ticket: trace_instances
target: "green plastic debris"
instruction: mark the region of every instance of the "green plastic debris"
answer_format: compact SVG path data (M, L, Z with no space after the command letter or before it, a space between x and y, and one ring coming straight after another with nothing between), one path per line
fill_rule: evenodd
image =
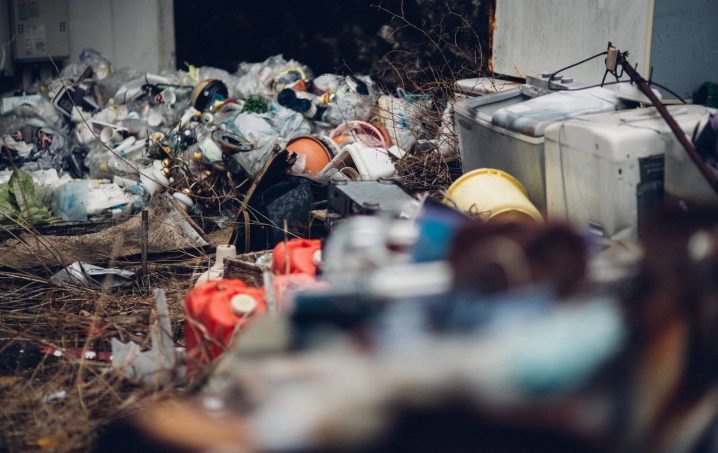
M18 169L13 172L8 182L0 185L0 224L6 225L11 224L38 224L47 223L53 219L52 213L43 203L35 192L35 186L31 176L27 173Z
M243 113L255 113L259 114L269 112L270 106L267 100L260 96L251 96L246 99L241 111Z

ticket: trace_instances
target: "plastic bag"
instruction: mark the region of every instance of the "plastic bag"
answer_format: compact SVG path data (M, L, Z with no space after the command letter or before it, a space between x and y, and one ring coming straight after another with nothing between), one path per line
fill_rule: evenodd
M311 69L294 60L286 61L280 53L260 63L240 63L237 73L238 79L234 85L234 94L241 99L245 99L253 95L259 95L270 98L289 84L296 82L300 79L309 81L312 77Z
M123 210L137 201L138 197L127 193L114 183L100 183L93 181L85 180L71 182L57 188L53 194L52 209L56 215L67 221L86 221L90 217L107 211L116 209Z
M282 146L295 137L311 133L311 126L301 114L274 104L271 111L264 114L241 113L235 117L233 121L223 123L233 130L244 139L254 145L254 151L236 153L233 157L247 173L253 176L263 167L274 145Z
M98 51L91 48L85 48L79 53L78 63L73 63L66 66L61 73L61 77L76 80L85 70L88 66L92 67L95 80L102 80L108 77L111 72L112 66L111 62Z

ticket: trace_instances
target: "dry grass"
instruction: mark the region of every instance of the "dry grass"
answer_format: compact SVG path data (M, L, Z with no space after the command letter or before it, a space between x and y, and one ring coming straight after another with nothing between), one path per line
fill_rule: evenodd
M178 344L183 336L181 327L183 295L190 288L190 276L182 266L155 266L155 272L142 282L120 290L101 290L73 287L57 287L48 283L28 282L4 275L4 294L0 303L0 397L4 403L0 407L0 449L8 451L46 450L59 451L86 451L91 448L100 427L107 422L134 411L146 403L182 393L179 380L167 382L156 388L143 386L113 369L109 362L84 359L78 351L111 352L110 339L116 337L123 341L134 341L145 347L149 347L148 328L155 309L150 287L165 288ZM38 348L42 344L68 352L59 357L45 353Z

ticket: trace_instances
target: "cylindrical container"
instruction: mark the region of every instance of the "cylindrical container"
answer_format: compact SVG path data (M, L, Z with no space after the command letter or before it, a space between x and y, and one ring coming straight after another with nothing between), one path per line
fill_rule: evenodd
M272 272L277 275L288 274L303 274L316 275L317 267L315 256L321 249L321 240L296 239L292 239L285 242L280 242L274 249L272 254L273 258Z
M187 195L181 192L176 192L171 195L181 204L185 211L187 211L193 207L194 203L192 199Z
M497 223L524 222L529 221L542 223L543 219L537 208L532 204L525 189L521 183L509 174L497 169L482 168L471 171L465 174L453 183L448 190L448 198L444 204L454 205L459 209L469 214L488 222Z
M233 258L237 256L235 245L219 245L216 249L216 254L215 261L208 271L201 274L195 284L196 287L208 281L215 280L222 280L224 273L224 258Z
M305 174L313 175L317 174L331 161L332 156L327 146L320 140L312 136L301 136L290 140L286 147L288 151L306 156Z
M132 145L136 142L136 138L133 136L129 136L115 147L114 150L116 153L120 153Z
M106 126L102 128L100 135L100 139L103 143L107 144L113 142L122 142L122 134L116 129L109 126Z
M261 289L250 287L240 280L209 281L188 292L185 298L185 343L187 351L188 364L192 366L210 362L216 358L230 345L235 331L239 330L257 316L266 312L266 303Z
M169 180L162 172L162 166L161 161L155 160L148 165L138 169L140 176L140 182L145 188L148 194L153 195L156 191L161 191L169 186Z

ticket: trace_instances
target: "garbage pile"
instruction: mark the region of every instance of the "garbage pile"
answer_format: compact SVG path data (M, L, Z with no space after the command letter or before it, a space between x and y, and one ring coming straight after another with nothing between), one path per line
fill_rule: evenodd
M49 210L42 215L27 215L11 200L3 201L3 211L9 212L9 219L39 222L98 220L104 218L125 218L144 209L154 194L167 190L208 231L234 222L238 210L261 181L279 151L288 150L281 158L282 175L308 177L324 186L329 179L372 180L396 175L395 162L412 149L420 135L420 114L428 103L402 92L403 98L381 94L369 76L314 75L308 67L278 55L259 63L242 63L234 74L216 68L190 66L187 70L164 71L160 74L142 73L130 68L117 69L97 51L85 49L77 62L64 67L59 78L38 86L38 94L14 93L4 96L0 128L2 139L0 170L8 177L13 172L24 181L31 179L42 205Z
M525 451L527 439L540 451L637 451L648 446L651 451L691 451L715 430L715 318L714 314L717 212L713 209L682 216L670 211L656 218L640 247L620 242L606 249L565 227L528 222L505 224L481 223L428 199L410 218L354 216L336 227L325 243L295 238L255 257L224 257L224 265L186 294L184 320L187 374L204 385L189 401L161 404L110 429L100 441L101 448L145 448L153 444L180 451L234 450L273 451L426 451ZM181 435L163 428L167 416L186 429ZM249 278L254 268L260 279Z
M90 224L108 219L119 221L87 234L44 235L22 232L0 244L0 265L29 269L31 258L47 264L51 285L86 289L103 302L137 278L148 278L148 252L214 251L213 262L185 269L173 292L155 291L155 315L124 332L106 333L115 321L97 309L89 328L67 349L40 339L42 355L80 360L77 382L87 360L111 377L151 391L169 383L188 390L187 401L152 407L103 430L97 450L260 451L526 451L526 446L543 451L686 451L715 443L716 397L716 270L718 213L714 209L668 210L647 218L663 188L663 163L677 147L656 112L600 87L583 92L564 79L567 91L554 94L550 76L492 98L454 99L442 105L422 93L383 94L368 76L314 75L308 67L278 55L259 63L242 63L235 74L206 66L153 74L115 68L97 52L88 50L57 79L38 88L38 94L3 97L0 191L0 223L28 226ZM699 131L700 151L711 158L715 150L716 115L701 106L673 108L684 128ZM462 140L463 176L455 165L454 107ZM142 269L132 272L124 258L142 254ZM599 162L590 179L580 171L584 162ZM603 140L607 130L626 130L619 140ZM124 310L110 313L127 323Z

